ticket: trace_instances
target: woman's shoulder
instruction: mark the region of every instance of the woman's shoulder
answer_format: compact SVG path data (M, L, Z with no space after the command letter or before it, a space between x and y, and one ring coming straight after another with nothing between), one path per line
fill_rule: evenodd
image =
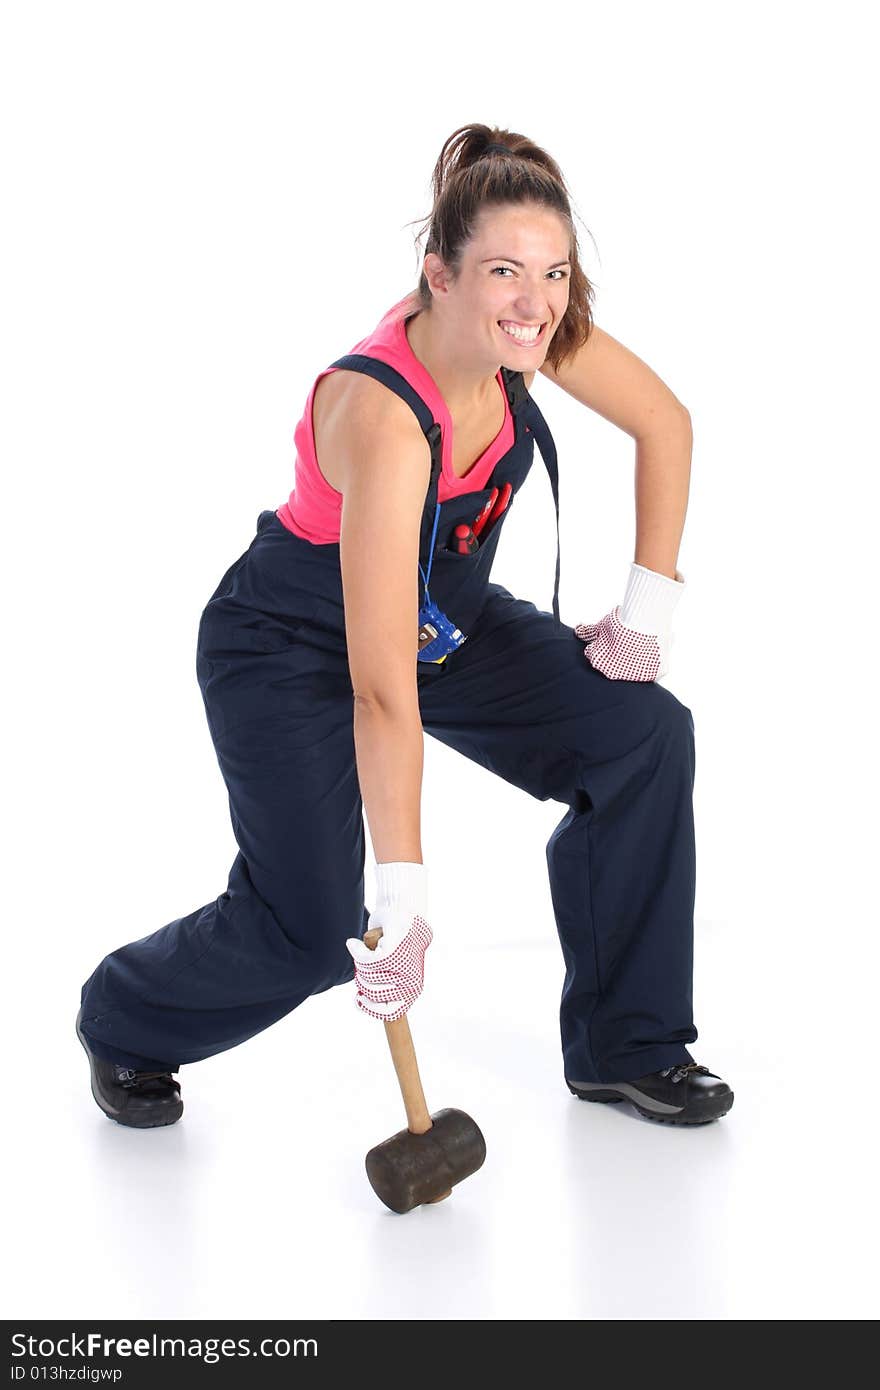
M394 392L374 378L358 371L340 368L328 373L316 385L312 406L312 425L315 453L320 471L336 491L345 492L346 461L368 452L376 440L389 438L427 450L427 441L412 408Z
M374 377L356 369L337 368L322 377L315 387L313 398L313 420L316 426L320 420L326 422L331 418L354 433L365 426L413 422L416 429L420 429L417 418L411 408L398 393Z

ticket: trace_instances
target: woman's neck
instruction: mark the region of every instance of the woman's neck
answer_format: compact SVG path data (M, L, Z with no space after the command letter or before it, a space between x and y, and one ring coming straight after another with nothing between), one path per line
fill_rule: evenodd
M451 414L469 415L484 412L497 390L495 374L490 377L462 371L460 360L453 349L439 341L431 323L432 311L418 310L404 322L404 331L413 354L434 380Z

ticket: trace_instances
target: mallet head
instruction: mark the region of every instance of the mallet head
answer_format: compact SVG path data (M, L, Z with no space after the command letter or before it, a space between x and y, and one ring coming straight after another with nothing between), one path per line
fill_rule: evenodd
M452 1187L480 1169L486 1155L485 1139L475 1121L462 1110L445 1108L431 1115L432 1127L423 1133L414 1133L406 1128L370 1150L365 1161L368 1178L378 1197L394 1212L404 1215L418 1205L430 1203L447 1194Z

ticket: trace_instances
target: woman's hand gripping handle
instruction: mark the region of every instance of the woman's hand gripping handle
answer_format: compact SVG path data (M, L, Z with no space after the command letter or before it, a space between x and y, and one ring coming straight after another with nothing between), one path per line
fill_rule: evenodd
M420 863L395 862L376 865L377 885L376 906L370 914L368 937L381 927L381 934L373 950L360 938L347 938L346 946L355 963L356 1004L365 1013L386 1022L401 1018L420 995L424 986L424 956L434 936L427 920L427 869Z

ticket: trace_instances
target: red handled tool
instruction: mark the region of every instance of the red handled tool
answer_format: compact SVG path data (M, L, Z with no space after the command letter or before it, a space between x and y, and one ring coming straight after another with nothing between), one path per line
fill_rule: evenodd
M483 538L491 530L492 526L505 511L511 498L513 490L511 482L506 482L502 488L500 494L481 527L481 534Z
M465 523L459 523L453 530L450 548L454 553L463 554L470 554L478 548L478 540L472 528Z
M497 487L493 487L490 497L475 520L472 528L474 535L479 536L481 531L494 507L500 491Z

